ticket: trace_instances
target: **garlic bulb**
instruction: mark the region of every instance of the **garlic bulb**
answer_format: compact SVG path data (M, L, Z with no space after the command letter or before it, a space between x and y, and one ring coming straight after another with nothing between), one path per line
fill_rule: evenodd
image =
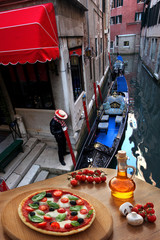
M137 226L142 224L144 219L143 218L143 217L135 212L132 212L128 214L126 218L127 218L128 223L132 225Z

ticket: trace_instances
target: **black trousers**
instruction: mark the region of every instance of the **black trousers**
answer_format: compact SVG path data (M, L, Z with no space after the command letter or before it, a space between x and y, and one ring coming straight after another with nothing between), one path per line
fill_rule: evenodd
M56 133L55 138L57 142L58 146L58 152L59 160L60 162L64 160L64 156L66 153L66 139L64 133L63 132L59 134L57 134Z

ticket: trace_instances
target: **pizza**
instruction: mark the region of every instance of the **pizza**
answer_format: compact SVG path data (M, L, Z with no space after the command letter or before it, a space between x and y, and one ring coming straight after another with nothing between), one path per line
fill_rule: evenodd
M85 199L77 195L65 190L54 189L52 190L45 190L36 192L28 196L19 203L18 212L19 216L23 223L33 230L46 234L60 236L64 236L78 233L90 227L95 218L96 213L94 208L91 203L90 203Z

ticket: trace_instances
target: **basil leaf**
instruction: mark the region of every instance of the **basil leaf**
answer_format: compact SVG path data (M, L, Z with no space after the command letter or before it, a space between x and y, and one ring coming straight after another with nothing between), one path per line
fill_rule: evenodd
M83 206L77 205L76 206L72 206L70 207L70 211L80 211L82 207Z
M28 214L28 217L30 221L35 222L43 222L43 219L39 217L34 215L35 216L30 216L30 214Z
M56 217L56 221L59 222L63 221L66 217L66 213L62 213L64 214L60 214Z
M69 200L78 200L79 198L75 196L71 195L68 196Z
M93 209L91 210L89 210L87 217L88 218L92 215L93 211Z
M33 202L38 201L44 198L46 194L46 192L42 192L38 194L36 194L36 195L32 197L32 201L35 201Z
M36 209L40 208L39 207L39 205L35 203L31 203L33 204L28 204L31 208Z
M56 203L51 201L47 201L47 205L48 203L49 207L53 207L55 209L59 209L59 205Z
M43 216L44 215L46 214L44 212L40 210L39 210L34 211L38 214Z
M71 221L71 225L77 227L75 226L79 226L81 224L77 221Z

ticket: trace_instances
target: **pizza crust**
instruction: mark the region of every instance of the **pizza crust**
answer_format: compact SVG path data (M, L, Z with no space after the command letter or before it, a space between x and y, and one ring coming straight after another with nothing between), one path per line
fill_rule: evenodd
M38 228L34 226L28 222L27 222L25 217L24 217L22 212L22 208L25 202L31 197L37 194L42 192L42 191L38 191L38 192L33 193L25 198L26 199L23 199L19 205L18 210L18 214L23 223L30 228L38 232L49 235L60 236L66 236L75 234L83 231L90 227L93 222L95 218L96 214L95 210L92 204L90 203L85 199L76 194L76 196L80 198L81 199L85 200L90 206L93 210L92 217L91 221L86 225L81 227L77 229L66 232L56 232L47 230L40 228ZM69 194L74 195L72 192L67 191ZM43 190L43 191L47 191L50 190L51 192L52 190L52 189L48 189L48 190ZM54 189L54 190L58 190L56 189Z

